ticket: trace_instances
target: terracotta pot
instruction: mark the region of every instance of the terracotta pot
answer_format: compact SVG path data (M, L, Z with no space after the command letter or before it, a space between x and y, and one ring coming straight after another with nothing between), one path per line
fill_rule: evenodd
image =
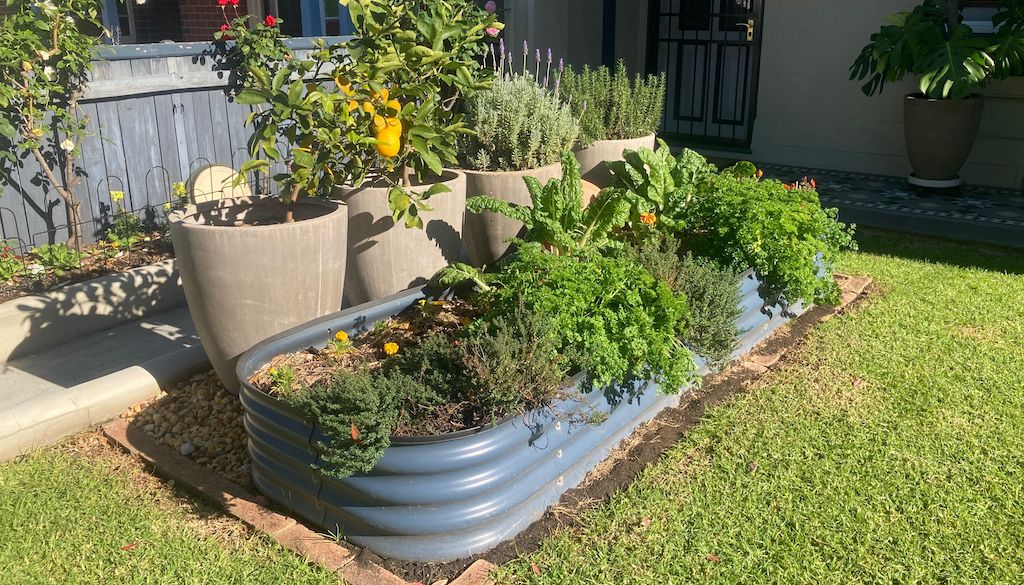
M589 147L576 151L576 157L581 167L580 171L583 179L603 188L610 186L613 178L611 173L604 164L607 161L622 160L624 150L636 150L645 147L653 150L657 144L655 133L641 138L618 140L605 140L597 141Z
M245 198L206 201L171 214L171 234L186 300L204 349L225 387L236 392L239 386L233 370L238 357L258 342L307 321L340 310L346 264L348 219L345 206L335 202L301 199L294 207L296 222L278 223L284 216L284 205L275 198Z
M466 197L466 176L459 171L446 171L440 178L452 191L432 196L427 203L433 210L421 212L424 229L410 229L395 225L388 204L389 184L382 180L356 187L335 186L334 197L347 205L349 214L348 265L345 280L345 299L348 306L372 301L427 282L437 271L453 262L466 260L462 237ZM410 188L416 192L426 191L434 183L426 183Z
M973 95L961 100L941 100L928 98L919 93L906 96L904 104L904 128L908 154L915 178L930 181L957 181L959 172L969 155L974 143L983 113L984 99L982 95Z
M467 213L465 220L465 242L471 263L478 267L491 264L504 255L510 247L509 240L519 234L523 227L522 223L493 212L484 212L480 214ZM561 178L562 174L560 162L539 168L520 171L494 172L467 170L462 171L466 176L466 192L468 196L487 195L515 204L527 206L531 206L531 198L524 177L532 177L545 185L549 180Z

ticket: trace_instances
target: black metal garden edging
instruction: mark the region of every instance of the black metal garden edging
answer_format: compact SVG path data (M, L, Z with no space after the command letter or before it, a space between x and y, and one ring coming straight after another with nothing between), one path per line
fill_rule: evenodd
M442 562L468 557L487 550L523 531L609 454L623 438L666 408L678 404L679 396L660 394L655 383L638 383L635 396L612 405L601 392L592 392L579 401L565 401L549 411L535 411L505 421L493 427L433 437L396 438L371 473L339 480L321 475L310 467L318 459L314 445L322 431L306 421L302 414L248 384L249 377L278 354L326 345L335 331L344 330L353 336L366 331L376 322L395 316L423 296L422 289L414 289L324 317L262 342L239 359L237 373L242 382L241 398L244 409L254 483L262 493L306 520L385 557L416 562ZM796 306L785 312L779 306L767 307L758 290L760 282L749 272L742 276L739 348L735 355L742 355L803 308ZM585 408L609 414L606 420L596 426L569 422L567 415Z

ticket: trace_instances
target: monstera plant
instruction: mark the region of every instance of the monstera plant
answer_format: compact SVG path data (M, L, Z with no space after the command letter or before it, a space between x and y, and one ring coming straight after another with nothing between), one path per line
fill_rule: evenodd
M918 92L905 97L905 132L913 173L910 182L924 186L947 187L959 185L958 173L970 152L981 118L984 100L977 92L989 83L1021 72L1024 68L1024 0L1003 0L993 18L994 34L979 34L962 21L962 2L958 0L926 0L911 11L894 14L886 25L873 35L850 69L851 79L863 82L862 90L869 96L881 93L887 83L898 81L909 75L919 77Z

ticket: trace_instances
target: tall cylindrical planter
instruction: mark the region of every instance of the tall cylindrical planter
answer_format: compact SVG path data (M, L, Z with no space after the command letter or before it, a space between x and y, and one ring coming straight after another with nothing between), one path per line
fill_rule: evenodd
M619 140L602 140L594 142L591 146L577 151L576 158L580 165L581 178L603 188L610 186L613 178L611 173L607 168L604 163L608 161L623 160L623 151L644 148L654 149L657 143L655 133L640 138Z
M383 181L365 184L359 187L335 186L334 197L347 205L349 214L348 265L345 280L345 298L348 305L366 303L427 282L437 271L453 262L466 260L462 237L466 198L466 176L459 171L446 171L440 179L451 191L433 196L428 201L431 210L419 212L424 224L423 229L407 228L393 221L388 200L389 184ZM413 192L425 192L433 183L411 186Z
M980 125L984 106L984 96L972 95L962 100L932 99L920 94L907 95L904 104L904 128L908 154L913 171L912 181L937 182L936 186L954 186L959 183L959 172L970 154Z
M340 310L346 266L348 219L345 206L331 201L301 200L294 205L295 223L279 223L285 212L284 205L275 198L247 198L214 200L190 206L171 215L171 234L186 300L203 347L224 386L237 393L238 381L233 368L238 357L258 342L302 323Z
M517 236L523 227L522 223L493 212L484 212L479 214L467 213L465 219L465 243L471 263L478 267L491 264L505 254L510 246L509 240ZM466 191L468 196L487 195L515 204L527 206L531 206L531 198L524 177L533 177L543 185L552 179L558 179L562 177L561 163L557 163L538 168L519 171L497 172L463 170L466 176Z

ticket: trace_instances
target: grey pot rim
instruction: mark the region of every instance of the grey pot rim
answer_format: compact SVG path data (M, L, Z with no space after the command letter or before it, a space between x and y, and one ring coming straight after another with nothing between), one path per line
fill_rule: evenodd
M658 135L656 131L646 135L629 138L613 139L604 139L596 140L586 147L577 148L574 152L584 151L595 146L621 142L628 142L644 140L653 138L656 140Z
M905 95L904 98L907 101L925 102L934 103L939 102L944 103L963 102L977 100L984 100L985 95L980 93L972 93L958 100L947 98L932 98L927 96L921 92L912 92Z
M454 169L466 175L489 176L508 176L521 175L525 176L539 171L543 171L555 169L560 169L561 165L560 161L555 162L538 167L511 171L496 171L469 169L462 168Z
M443 168L441 175L428 176L426 182L417 182L413 173L414 184L410 188L428 188L433 185L443 183L449 183L458 180L464 171L462 169L450 168ZM358 185L346 184L335 184L335 189L344 189L353 192L376 188L389 188L393 185L385 180L383 175L366 178L363 182Z
M291 223L282 222L273 224L240 226L212 225L199 222L194 220L198 208L206 203L216 203L222 205L209 205L209 207L220 208L241 207L245 205L251 206L265 201L270 202L274 197L248 197L228 198L197 204L191 204L168 215L168 222L190 229L217 230L236 230L243 227L248 230L256 230L264 232L282 229L299 224L306 226L329 222L336 213L347 213L347 209L343 202L311 198L300 198L295 204L316 207L328 208L328 213L311 218L297 220ZM241 200L250 200L242 205Z

